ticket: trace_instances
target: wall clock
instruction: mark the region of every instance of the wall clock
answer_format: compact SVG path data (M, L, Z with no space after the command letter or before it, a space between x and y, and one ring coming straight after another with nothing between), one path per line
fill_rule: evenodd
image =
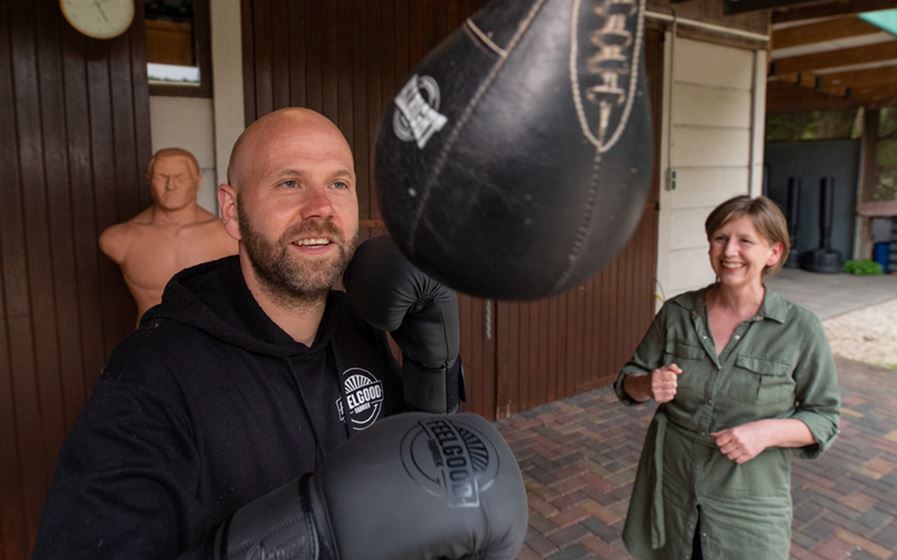
M127 30L133 20L135 9L134 0L60 0L60 8L67 21L78 31L88 36L99 39L108 39L118 36Z

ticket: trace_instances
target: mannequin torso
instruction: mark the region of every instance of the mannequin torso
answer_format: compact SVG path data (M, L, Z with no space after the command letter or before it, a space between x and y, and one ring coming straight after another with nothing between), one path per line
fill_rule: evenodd
M185 268L201 263L237 253L237 241L228 234L219 218L196 204L196 196L200 178L196 164L189 153L174 149L166 149L156 154L151 162L148 174L152 187L155 204L125 222L108 227L100 236L99 243L101 250L121 267L124 279L137 305L138 320L147 309L160 302L164 287L174 274Z

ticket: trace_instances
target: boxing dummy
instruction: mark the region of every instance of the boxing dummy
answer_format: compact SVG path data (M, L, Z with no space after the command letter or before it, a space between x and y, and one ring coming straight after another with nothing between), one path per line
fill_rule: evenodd
M513 559L524 543L527 526L527 503L522 477L513 454L493 425L478 415L460 414L450 416L409 413L386 418L348 440L334 451L317 470L237 510L209 536L210 558L217 560L242 558L280 558L293 560L370 559Z
M457 299L454 292L419 270L401 253L390 236L380 236L366 240L360 244L344 275L344 285L353 309L365 320L374 327L391 333L402 353L402 375L404 399L410 409L436 413L455 412L464 396L463 375L460 359L460 330Z
M643 0L492 0L440 44L410 74L381 119L374 152L379 205L386 227L401 249L419 268L460 292L494 299L532 299L567 290L596 272L622 248L640 220L653 171L650 111L643 71Z
M237 253L238 243L226 233L220 219L197 205L196 198L201 179L201 173L196 159L190 152L177 148L167 148L156 152L149 162L147 172L154 204L126 222L114 225L103 231L99 239L99 245L104 254L120 266L126 284L136 303L138 320L147 309L160 302L164 287L174 274L187 267Z

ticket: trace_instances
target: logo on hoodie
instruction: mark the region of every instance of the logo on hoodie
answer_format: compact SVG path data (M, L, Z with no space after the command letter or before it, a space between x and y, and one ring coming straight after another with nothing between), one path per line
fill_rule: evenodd
M351 368L342 373L345 400L349 409L349 418L350 424L354 430L364 430L374 423L381 414L383 398L383 383L368 371L361 368ZM346 421L344 412L343 399L339 398L335 402L341 422Z

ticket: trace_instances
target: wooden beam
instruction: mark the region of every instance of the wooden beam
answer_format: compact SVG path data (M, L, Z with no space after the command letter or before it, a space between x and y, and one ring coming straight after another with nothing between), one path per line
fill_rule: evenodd
M870 108L875 108L879 109L884 108L890 108L897 107L897 95L892 97L884 98L871 101L863 105Z
M776 76L774 81L768 83L779 83L790 84L801 88L812 89L817 89L818 83L816 76L812 73L790 73Z
M827 95L834 97L842 98L846 98L850 96L852 90L845 86L827 86L818 85L816 90Z
M897 62L897 40L871 45L782 58L773 60L771 64L771 75L805 72L822 69L876 62L883 62L891 60Z
M787 7L777 9L772 12L772 24L843 15L857 14L863 12L880 10L894 7L894 0L840 0L808 6Z
M853 16L847 16L830 19L802 25L773 30L771 40L771 48L778 49L823 42L876 33L880 33L881 29Z
M897 100L897 94L892 92L880 91L872 91L872 92L852 94L852 98L856 100L858 104L868 107L890 107L895 105L895 100Z
M798 80L797 85L803 88L814 89L818 89L819 81L817 77L812 73L801 73Z
M862 202L857 204L857 214L866 217L885 217L890 218L897 215L897 201L888 201L886 202Z
M822 82L819 76L809 72L805 73L784 75L784 79L779 79L773 82L767 82L770 84L778 82L802 89L812 90L834 97L846 97L850 94L848 86L837 84L826 84Z
M806 89L801 94L781 95L769 95L766 100L767 114L794 112L803 112L817 110L841 110L859 106L858 101L851 99L842 99L830 97Z
M864 116L861 143L861 163L860 194L858 203L869 201L872 193L878 181L878 172L877 157L879 137L879 123L880 115L878 109L864 110Z
M774 113L819 110L825 109L830 110L843 109L858 106L857 100L847 96L835 96L819 91L798 87L800 86L779 82L769 82L767 88L767 113Z
M897 96L897 84L881 84L874 86L865 86L851 89L852 94L856 97L873 99L874 98L885 98L893 96Z
M780 8L790 6L811 4L819 0L724 0L724 13L729 14L735 14Z
M782 73L775 76L776 80L768 82L771 84L779 83L794 84L798 84L800 80L800 73Z
M820 75L820 81L821 87L842 86L853 88L857 88L897 82L897 65L893 65L873 69L839 72L830 74Z

